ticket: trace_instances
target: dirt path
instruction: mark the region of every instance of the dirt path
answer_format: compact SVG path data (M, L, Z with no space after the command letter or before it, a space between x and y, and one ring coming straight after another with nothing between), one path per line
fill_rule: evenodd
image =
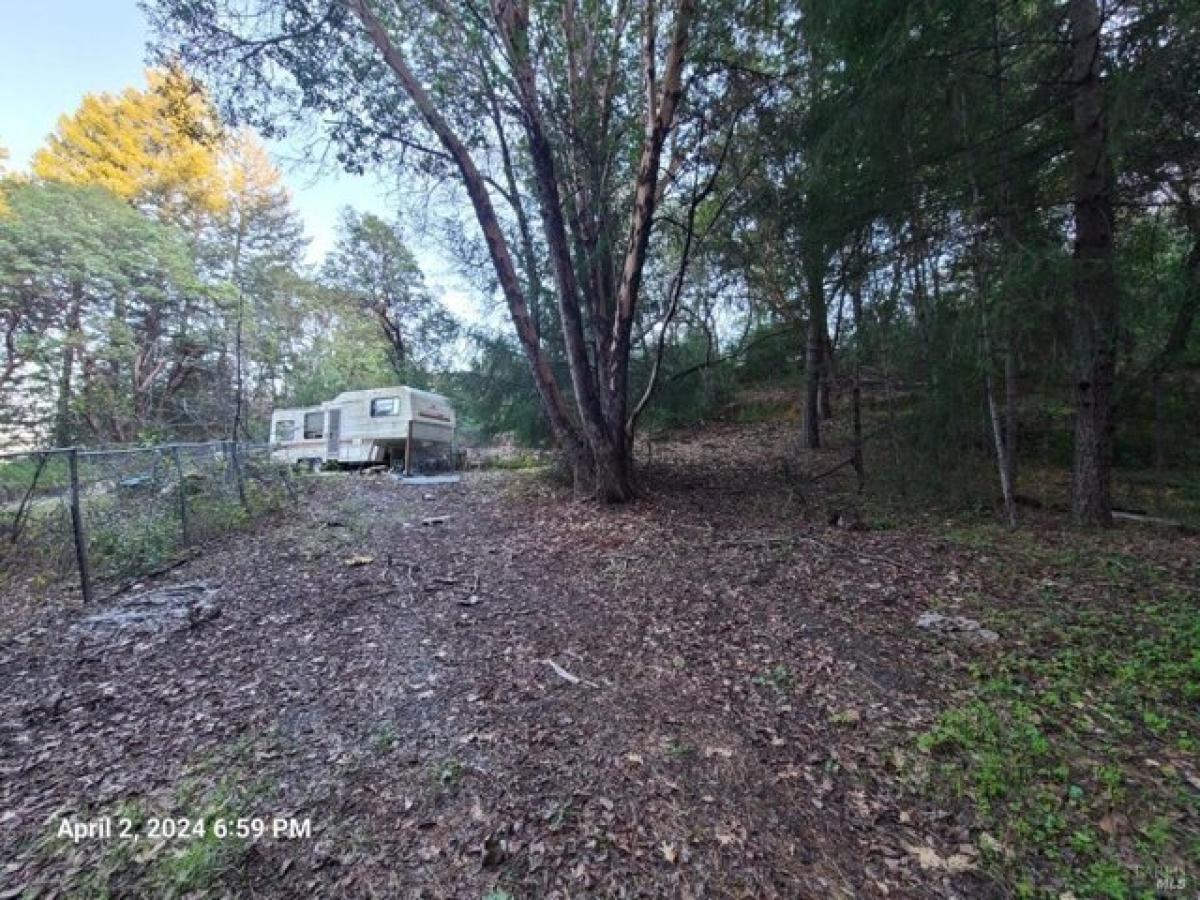
M618 510L573 503L526 476L475 476L458 486L414 487L360 476L312 480L296 520L226 541L167 577L174 584L203 580L216 589L220 612L163 635L97 635L72 629L80 613L60 610L0 642L0 857L0 896L213 892L260 896L397 897L774 897L985 895L996 892L976 875L923 869L910 849L934 841L948 854L967 830L951 818L907 806L891 779L893 746L929 720L945 679L968 662L913 629L912 621L946 585L970 581L947 546L902 531L853 532L803 524L772 488L693 465L661 480L655 496ZM105 815L309 819L311 838L68 841L54 837L61 824Z

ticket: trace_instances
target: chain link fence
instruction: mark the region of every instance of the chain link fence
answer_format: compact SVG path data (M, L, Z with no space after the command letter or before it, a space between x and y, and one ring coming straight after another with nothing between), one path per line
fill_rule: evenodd
M239 527L259 515L280 509L296 494L288 466L271 460L270 446L224 442L180 443L128 449L90 450L74 448L0 454L0 591L22 586L31 594L68 579L78 584L86 603L95 596L98 584L147 575L179 559L190 545Z

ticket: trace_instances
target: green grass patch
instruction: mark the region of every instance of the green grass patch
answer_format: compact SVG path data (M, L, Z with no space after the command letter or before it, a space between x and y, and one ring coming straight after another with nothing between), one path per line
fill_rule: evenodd
M166 896L202 895L216 893L235 880L250 847L250 839L237 831L236 822L252 818L253 799L263 791L263 786L257 782L244 783L229 777L208 788L198 783L186 783L180 793L178 806L191 818L201 818L210 823L226 822L223 831L212 825L200 834L173 847L154 864L149 873L149 881Z
M490 469L510 471L532 470L545 468L551 464L543 456L533 453L520 453L512 456L498 457L487 461L484 467Z
M111 816L113 837L86 839L79 844L51 833L38 847L38 855L47 861L67 862L69 867L61 885L63 896L74 898L114 898L134 896L177 897L214 897L239 895L243 880L242 872L254 835L247 823L263 820L255 805L268 791L266 783L243 773L229 774L214 783L199 776L184 780L167 803L154 804L143 798L127 801L116 807L71 818L90 819ZM242 834L239 821L247 826Z
M457 793L467 769L461 761L453 757L449 757L437 763L431 771L431 776L435 789L446 794L452 794Z
M399 740L399 734L393 723L385 722L372 729L368 739L371 747L374 752L381 755L388 753L395 748Z
M744 424L749 424L767 422L784 421L793 416L795 401L787 399L740 401L727 407L724 417L727 421Z
M686 741L676 738L668 741L666 748L668 755L673 759L679 761L683 761L695 759L698 755L698 751L696 747Z
M795 676L787 665L781 663L774 666L762 674L754 677L753 683L761 687L769 688L779 697L787 696L792 692L795 686Z
M1070 607L1056 590L1040 590L1032 609L990 618L1009 644L1022 649L973 667L970 698L944 711L934 725L915 739L921 754L915 781L929 800L970 809L975 832L997 839L1004 852L983 852L984 864L1013 896L1135 898L1156 896L1164 880L1200 870L1200 793L1195 764L1200 727L1200 609L1197 597L1161 584L1161 573L1146 561L1118 553L1084 552L1073 555L1073 565L1110 583L1111 595L1094 607Z
M103 522L88 529L87 542L89 557L94 572L99 575L134 575L152 570L161 566L182 550L182 535L178 517L151 506L142 510L123 510L123 515L106 517Z

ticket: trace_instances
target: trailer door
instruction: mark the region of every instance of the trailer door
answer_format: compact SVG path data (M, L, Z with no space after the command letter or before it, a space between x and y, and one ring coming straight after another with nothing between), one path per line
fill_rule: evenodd
M326 458L335 461L340 458L340 427L341 409L332 409L328 411L326 434L327 443L326 450Z

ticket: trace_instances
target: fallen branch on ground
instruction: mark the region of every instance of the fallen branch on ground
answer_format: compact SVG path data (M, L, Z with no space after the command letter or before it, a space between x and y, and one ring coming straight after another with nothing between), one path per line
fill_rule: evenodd
M851 457L840 462L834 466L817 474L808 477L807 481L811 483L833 474L848 466L853 464L855 458Z
M1184 524L1178 521L1162 517L1158 517L1136 512L1114 509L1111 516L1115 519L1132 522L1157 525L1169 527L1182 528Z
M581 678L571 673L549 658L543 660L543 662L550 666L561 678L574 685L583 684L590 687L598 688L600 686L592 682Z

